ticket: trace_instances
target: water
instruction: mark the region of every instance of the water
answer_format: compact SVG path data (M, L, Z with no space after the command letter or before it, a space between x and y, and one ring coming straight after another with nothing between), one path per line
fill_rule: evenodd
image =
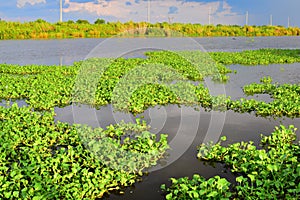
M233 73L229 74L230 78L228 82L225 85L215 84L211 82L209 83L213 85L213 91L215 95L220 94L224 94L223 87L225 88L225 93L227 96L231 96L233 100L242 98L251 99L253 98L258 100L262 100L268 102L273 100L266 94L262 94L251 96L245 96L243 92L243 86L253 83L253 82L260 83L260 79L267 76L271 77L274 83L282 84L286 83L293 84L299 84L300 76L300 63L294 63L292 64L274 64L258 66L252 66L232 65L228 67L231 69L237 71L237 73Z
M5 107L11 107L12 105L12 104L16 103L18 106L19 107L29 106L28 105L24 100L12 100L6 101L8 100L3 100L1 101L0 102L0 106Z
M121 40L118 44L119 49L122 45L123 41L130 41L132 45L142 43L155 46L162 42L161 38L152 38L148 39L142 38L134 38L124 39L113 38L111 39L72 39L50 40L0 40L0 63L7 63L24 65L26 64L63 65L71 65L74 61L83 60L98 44L105 44L106 41ZM239 51L247 49L272 48L288 48L290 49L299 48L300 44L300 37L294 36L290 36L288 37L235 37L222 37L200 38L191 38L208 51ZM181 38L165 38L172 44L176 44ZM110 52L116 48L113 46L109 46L105 48L105 52ZM186 45L186 49L190 49L190 47ZM195 45L191 47L194 49Z
M149 174L142 177L143 181L125 190L125 195L112 194L104 198L112 200L121 199L147 199L156 200L164 199L160 190L160 184L169 183L169 177L191 176L197 173L207 178L217 175L228 178L230 181L234 181L234 176L219 164L214 167L201 162L196 158L197 146L207 138L208 133L216 133L212 138L217 139L221 136L227 136L227 144L240 141L247 141L251 140L258 144L262 133L268 135L273 131L274 127L281 124L288 125L293 124L300 130L300 118L294 119L272 119L257 117L252 113L235 113L231 111L223 112L207 112L202 109L196 110L184 106L180 108L174 104L169 106L150 108L141 115L152 127L153 133L169 133L169 142L178 140L186 144L175 145L170 152L171 155L178 153L178 158L174 160L169 159L164 163L158 164L158 170L153 169ZM76 61L84 59L101 42L105 43L105 39L71 39L67 40L36 40L0 41L0 63L29 64L40 64L51 65L56 64L69 65ZM218 84L207 81L211 88L211 94L224 93L234 99L245 97L241 88L246 84L257 82L264 76L271 76L274 82L283 83L299 83L300 73L300 62L295 64L283 65L256 66L248 67L237 65L230 66L231 69L236 70L238 74L230 73L230 80L226 85ZM234 38L194 38L206 51L238 51L248 49L271 48L300 48L300 37L270 37L248 38L240 37ZM135 116L113 112L110 104L97 111L86 106L76 107L55 108L56 120L67 122L71 124L74 123L74 110L81 112L81 116L77 116L76 120L85 120L84 122L91 125L95 125L95 120L89 116L93 115L101 127L117 122L123 119L128 122L134 121ZM142 38L138 39L113 39L121 45L104 48L106 55L117 49L122 53L122 44L132 43L132 47L139 43L144 43L148 48L162 43L160 37L148 40ZM255 98L267 101L273 100L267 95L258 95L250 98ZM129 57L141 56L139 51L123 52ZM167 38L170 44L178 42L179 38ZM188 45L183 48L194 50L197 45ZM296 136L300 137L299 130ZM2 101L1 106L6 104ZM182 136L177 138L178 134Z

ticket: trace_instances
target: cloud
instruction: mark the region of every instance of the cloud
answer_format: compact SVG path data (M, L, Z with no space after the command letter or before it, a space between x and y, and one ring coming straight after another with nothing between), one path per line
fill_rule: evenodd
M77 2L72 2L69 0L65 0L65 6L68 6L62 10L66 13L73 12L86 12L97 15L98 16L113 16L118 18L122 18L125 17L125 13L129 13L130 9L124 7L126 6L126 5L124 1L113 1L99 0L96 2L87 2L83 3ZM126 1L130 3L132 2L128 1Z
M208 16L209 8L211 11L211 19L212 23L216 24L220 23L225 24L239 24L243 18L239 14L232 11L232 7L225 1L217 1L219 0L208 2L178 0L166 0L162 1L158 0L157 1L151 0L151 22L157 22L168 21L169 15L172 15L173 21L176 22L183 22L207 24L208 22ZM69 0L65 0L64 13L89 13L92 15L104 18L107 17L112 17L120 21L127 21L131 20L136 21L147 21L148 5L148 1L136 0L98 0L81 2Z
M218 10L215 11L212 15L213 23L216 24L241 24L244 19L244 16L240 15L236 13L232 12L232 8L229 4L224 1L225 2L220 3Z
M22 8L23 7L27 4L33 5L41 3L46 3L46 0L17 0L17 6L18 8Z

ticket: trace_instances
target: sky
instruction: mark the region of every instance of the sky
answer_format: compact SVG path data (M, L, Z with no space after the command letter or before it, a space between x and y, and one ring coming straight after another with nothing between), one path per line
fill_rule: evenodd
M83 19L89 20L92 24L98 18L113 22L118 21L122 22L131 21L148 21L148 8L150 8L150 23L163 22L171 22L208 24L209 22L216 25L218 24L245 25L246 21L246 14L248 11L248 25L269 25L271 20L273 25L278 25L287 26L289 21L290 25L300 27L300 0L63 0L63 21ZM59 19L59 0L0 0L0 19L8 21L33 21L37 19L43 19L50 22L57 22Z

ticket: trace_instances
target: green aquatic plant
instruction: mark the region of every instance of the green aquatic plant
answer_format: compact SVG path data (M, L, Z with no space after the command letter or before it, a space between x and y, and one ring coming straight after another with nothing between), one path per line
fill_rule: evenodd
M65 123L58 122L54 122L54 112L34 112L28 107L19 108L15 103L9 108L0 107L0 199L92 199L104 197L103 195L112 191L119 191L128 186L133 184L140 179L144 169L145 169L157 164L158 159L162 158L165 152L168 147L166 135L161 134L158 141L156 135L147 131L149 127L145 123L138 120L136 124L128 124L122 123L109 126L105 129L98 128L94 129L81 125L69 125Z
M272 79L269 77L265 77L261 79L262 84L254 83L250 84L243 87L244 92L246 95L263 94L268 94L274 100L268 103L260 101L253 99L247 100L249 99L242 98L238 100L229 102L228 105L228 109L234 110L238 112L255 112L256 115L263 116L269 116L280 117L284 116L291 117L300 117L300 84L281 84L283 85L276 84L272 84Z
M239 52L211 52L209 53L212 58L217 62L226 65L236 64L249 65L262 65L286 63L293 63L300 62L300 50L298 49L261 49L257 50L247 50Z
M117 109L134 113L140 113L151 106L173 104L193 106L201 106L209 110L224 110L229 109L239 112L253 112L261 116L275 116L300 117L300 93L299 84L273 84L270 77L261 78L261 82L243 86L246 95L261 94L269 94L274 101L268 103L251 99L232 100L225 96L212 96L201 81L208 77L220 81L227 79L227 74L231 72L225 65L216 62L207 55L197 51L177 52L160 51L147 53L148 59L137 58L133 59L102 59L96 58L74 63L72 66L45 66L31 65L25 66L0 64L0 98L8 100L24 99L28 105L20 109L15 103L7 108L0 107L0 199L95 199L113 191L119 191L139 180L145 169L154 165L162 158L168 147L166 135L162 134L158 137L150 132L146 124L138 120L135 124L118 124L109 126L105 129L54 122L54 107L78 103L96 106L102 106L112 103ZM264 150L257 150L252 143L241 143L223 147L219 144L212 146L202 146L198 149L202 159L224 162L229 165L234 173L240 173L234 190L227 190L231 186L224 178L214 177L208 182L197 175L191 180L184 178L177 182L173 179L174 189L167 190L169 199L176 198L176 194L180 194L182 198L222 198L249 197L266 199L299 197L299 185L292 183L299 183L299 145L294 143L294 135L293 126L288 129L282 127L274 132L272 136L263 138ZM269 62L297 62L296 51L283 51L283 61L279 59L281 50L261 50L252 54L263 52L264 56L253 56L248 58L247 63L256 62L270 56ZM230 56L231 63L244 61L239 58L235 60ZM200 153L206 151L205 155Z
M300 155L300 143L296 143L296 129L292 125L287 128L282 125L280 127L276 127L273 133L269 136L260 136L262 137L261 141L262 149L257 149L253 142L243 142L232 144L226 147L223 146L219 143L212 146L207 146L204 144L200 146L198 156L200 159L212 161L223 162L237 175L236 181L235 192L239 198L254 199L296 199L300 197L300 187L299 183L300 177L300 168L299 161Z
M198 149L197 157L203 161L224 163L236 177L236 181L232 183L225 179L218 176L206 179L197 174L194 175L192 179L184 178L171 178L171 186L161 185L166 194L166 199L292 199L300 199L300 166L299 162L300 154L300 142L296 142L296 128L292 125L287 128L282 125L280 127L276 127L273 133L269 136L265 136L261 135L261 148L257 148L253 142L240 142L223 146L220 143L226 141L226 137L222 137L220 142L216 144L201 144Z
M297 61L296 55L299 50L281 50L269 49L230 53L233 57L229 56L224 52L207 53L199 51L186 51L172 52L166 51L146 52L147 58L132 58L128 59L122 58L113 59L101 58L95 58L75 63L71 66L44 66L32 65L24 66L4 64L0 64L0 98L8 100L24 99L34 110L49 110L55 107L61 107L75 103L87 104L98 108L108 104L113 104L116 109L137 114L152 106L172 104L182 104L192 106L201 106L209 110L217 107L214 103L219 103L210 95L209 91L203 84L203 79L209 77L216 82L228 82L230 70L225 65L215 62L234 63L243 63L243 56L250 54L256 55L247 58L247 63L266 61L276 54L275 58L269 62L281 62L280 55L284 58L283 63L290 59ZM299 85L283 84L285 85L272 84L272 79L268 77L261 80L261 84L255 83L244 86L244 91L246 95L261 94L268 94L275 100L268 103L252 99L248 100L243 98L233 101L224 101L227 105L227 109L239 112L253 112L261 116L282 116L295 117L299 116ZM235 55L242 58L234 60Z
M171 186L167 188L166 184L161 185L161 189L166 193L166 200L174 200L201 199L205 200L222 199L229 199L232 195L229 187L231 184L225 178L221 178L218 176L213 177L207 180L199 175L194 173L192 179L188 179L188 177L178 178L179 179L171 178Z
M264 77L260 79L260 82L265 84L269 84L272 83L273 80L272 79L270 76L266 76L268 77Z
M136 58L132 59L126 59L122 58L112 59L96 58L76 63L72 66L41 66L35 65L23 66L2 64L0 67L1 76L0 77L0 97L3 99L23 99L32 107L37 110L48 110L54 107L70 105L72 103L77 103L88 104L97 107L113 103L116 109L136 113L142 112L150 106L172 104L176 104L195 105L200 104L210 107L209 94L200 82L195 85L190 81L202 81L204 77L221 74L213 78L219 81L228 80L226 74L231 71L223 65L216 64L208 55L198 51L192 52L174 52L162 51L160 52L149 52L147 59ZM112 98L113 97L119 101L115 103ZM202 95L198 95L205 92L206 96ZM136 77L134 80L130 76Z

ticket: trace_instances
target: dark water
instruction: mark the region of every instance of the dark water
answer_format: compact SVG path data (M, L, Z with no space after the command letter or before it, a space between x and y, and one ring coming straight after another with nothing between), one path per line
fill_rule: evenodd
M204 49L208 51L239 51L247 49L272 48L291 48L289 49L299 48L300 44L300 37L294 36L289 37L235 37L237 38L229 37L195 38L191 38L192 41L186 44L180 44L181 38L168 38L164 39L160 38L138 38L120 39L116 38L102 39L73 39L51 40L0 40L0 63L25 64L35 64L56 65L60 64L65 65L69 65L76 61L86 58L96 46L100 47L105 51L104 56L109 55L109 53L107 52L118 51L122 54L129 53L126 51L122 51L125 44L130 50L134 51L137 48L146 47L150 48L159 47L162 49L168 49L179 44L184 49ZM188 38L183 39L187 40Z
M135 184L133 188L127 188L124 195L111 194L107 199L146 199L157 200L164 199L160 190L160 185L168 182L170 177L192 176L195 172L207 178L217 175L227 178L234 182L234 176L225 169L222 165L218 164L214 167L201 162L196 158L198 145L210 139L216 141L222 136L227 136L226 144L241 141L254 141L257 145L262 133L268 135L273 131L274 127L282 124L287 125L294 124L299 130L300 126L300 119L272 119L257 117L252 113L239 114L231 111L223 112L206 112L202 109L196 110L184 106L180 108L174 105L163 107L157 107L149 109L141 115L152 127L153 133L166 133L170 135L168 139L173 149L169 151L170 157L156 167L150 169L150 173L143 177L143 181ZM161 48L171 43L178 47L179 38L168 38L168 43L164 43L160 38L150 40L140 39L118 39L105 43L106 39L46 40L0 41L0 63L31 64L44 64L48 65L57 64L71 64L75 61L81 60L98 52L94 48L100 43L100 54L109 56L111 51L121 56L125 55L132 57L141 51L137 51L139 44L143 48ZM212 83L209 79L205 82L209 85L211 94L225 94L233 99L245 97L241 88L246 84L257 82L264 76L271 76L276 83L299 83L300 73L300 63L295 64L259 66L248 67L237 65L230 66L231 69L236 70L238 74L230 73L230 80L226 85ZM192 42L185 45L182 49L192 49L203 48L208 51L238 51L248 49L271 48L300 48L300 37L274 37L242 38L193 38L200 46ZM135 116L114 112L110 105L97 110L92 109L86 106L75 107L56 108L56 120L67 122L71 124L75 121L97 126L103 127L122 120L135 122ZM267 101L273 100L265 94L251 97ZM296 135L300 138L300 130ZM23 105L22 100L18 104ZM1 106L6 105L2 101ZM116 44L114 47L109 44Z

